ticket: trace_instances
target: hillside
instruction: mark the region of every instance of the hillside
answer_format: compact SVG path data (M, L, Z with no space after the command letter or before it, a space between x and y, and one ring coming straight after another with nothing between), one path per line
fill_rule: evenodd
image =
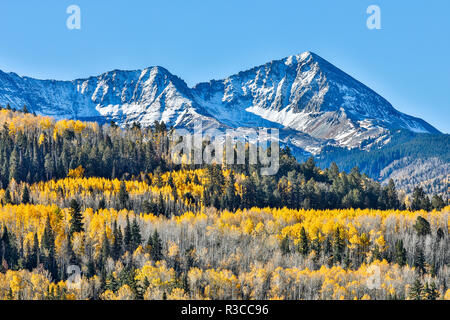
M445 198L450 198L450 147L450 135L441 135L419 134L403 130L395 133L387 144L380 146L374 146L368 151L356 149L350 150L331 147L325 149L322 154L317 157L318 165L328 167L332 162L336 162L340 168L348 172L356 166L363 172L376 180L386 183L392 178L400 189L411 195L415 186L421 185L427 192L442 194Z

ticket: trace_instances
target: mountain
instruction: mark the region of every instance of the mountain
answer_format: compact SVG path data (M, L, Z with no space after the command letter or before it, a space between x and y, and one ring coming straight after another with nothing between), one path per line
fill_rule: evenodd
M108 121L113 120L122 125L136 121L145 126L161 120L175 127L189 126L194 119L202 119L208 126L223 127L274 127L291 129L290 135L305 134L313 141L322 143L326 142L345 147L359 147L364 140L385 137L392 129L406 129L416 132L439 133L436 129L424 121L404 114L394 109L391 104L375 92L315 54L308 52L272 62L231 76L223 80L198 84L190 89L185 82L162 67L151 67L143 70L129 71L114 70L95 77L70 81L38 80L9 73L0 72L0 104L21 108L24 104L38 114L49 115L59 118L91 119Z
M141 122L144 126L153 124L155 120L162 121L177 126L188 125L189 119L202 118L202 115L197 113L195 104L192 98L191 90L187 87L186 83L163 68L159 67L152 67L143 70L131 71L114 70L95 77L70 81L38 80L26 77L20 77L13 73L6 74L0 71L0 104L19 107L25 105L30 109L38 114L52 116L56 118L69 118L85 120L107 121L114 120L120 124L130 123L136 121Z
M389 130L403 128L416 132L440 133L436 129L422 120L401 113L394 109L390 103L370 89L313 53L307 52L263 65L230 77L225 80L199 84L194 87L195 100L209 110L214 110L218 120L234 127L253 125L258 125L261 118L310 135L315 138L333 141L342 146L355 147L367 139L381 136Z
M352 150L364 150L379 149L389 145L399 130L417 134L441 135L439 131L425 121L397 111L388 101L372 90L314 53L307 52L258 66L223 79L198 84L191 88L181 79L162 67L152 67L142 70L128 71L114 70L95 77L70 81L40 80L0 71L0 105L20 108L24 105L37 114L52 116L56 118L67 118L108 122L112 120L122 126L136 122L148 127L156 121L164 121L168 126L192 128L195 120L202 120L203 128L247 128L256 127L279 128L281 142L292 147L294 153L301 158L312 154L319 156L331 147L343 151L328 153L333 155ZM375 178L381 179L382 167Z
M416 133L406 130L398 130L392 133L388 143L381 145L374 145L368 150L363 150L359 148L349 149L340 147L326 146L316 158L319 166L328 168L333 161L343 170L349 172L352 168L357 167L371 177L383 183L387 183L392 178L398 187L407 194L411 194L415 186L420 185L427 193L440 194L449 200L450 196L450 134L434 134Z

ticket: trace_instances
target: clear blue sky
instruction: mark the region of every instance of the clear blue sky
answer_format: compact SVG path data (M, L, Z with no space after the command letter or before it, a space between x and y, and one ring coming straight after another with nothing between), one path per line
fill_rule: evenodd
M421 1L363 0L291 0L257 0L162 0L156 1L120 0L57 0L26 1L22 0L0 0L0 69L32 77L70 80L95 75L114 69L138 69L156 65L163 66L186 81L191 86L199 82L222 78L237 72L269 61L305 51L313 51L364 83L385 97L399 110L424 119L442 131L450 134L450 0ZM369 30L366 26L366 8L372 4L380 5L382 30ZM66 8L74 3L81 8L81 30L67 30L66 25Z

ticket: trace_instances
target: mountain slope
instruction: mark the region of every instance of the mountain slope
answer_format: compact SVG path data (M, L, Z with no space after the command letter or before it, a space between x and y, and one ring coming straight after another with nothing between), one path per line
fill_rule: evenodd
M306 133L318 139L332 139L339 145L350 147L357 147L365 140L385 135L389 130L401 128L417 132L439 133L440 132L422 120L401 113L394 109L390 103L370 89L313 53L308 52L275 61L232 76L224 80L199 84L194 87L194 95L198 103L216 111L217 119L232 126L243 126L256 123L254 115L289 128Z
M7 74L0 71L0 104L5 105L9 104L14 107L20 107L24 105L38 114L52 116L59 118L89 119L99 121L113 120L121 124L137 121L145 126L152 125L156 119L173 125L184 126L194 119L200 118L206 121L217 122L212 118L203 116L197 113L189 89L184 81L169 73L166 69L159 67L153 67L142 70L130 71L115 70L95 77L70 81L38 80L26 77L22 78L13 73Z
M270 127L285 128L285 143L300 147L312 153L318 153L327 144L351 148L358 147L365 141L387 140L393 129L405 129L415 132L440 133L425 121L404 114L394 109L390 103L370 89L315 54L307 52L250 69L222 80L199 84L190 89L183 80L161 67L153 67L142 70L130 71L115 70L96 77L71 81L39 80L0 72L0 105L8 104L19 109L24 105L38 114L49 115L59 118L73 118L106 121L113 120L122 125L136 121L147 127L157 121L163 121L174 127L191 127L194 120L201 119L206 127L226 128L231 127Z
M352 168L357 167L369 176L383 183L387 183L392 178L400 189L404 190L407 194L412 193L414 187L420 185L429 193L435 193L443 195L446 199L450 198L450 135L446 134L437 135L411 132L406 130L398 130L391 135L389 142L380 146L375 144L368 151L355 148L351 150L338 147L325 147L316 159L320 167L329 167L332 162L336 162L340 169L349 172Z

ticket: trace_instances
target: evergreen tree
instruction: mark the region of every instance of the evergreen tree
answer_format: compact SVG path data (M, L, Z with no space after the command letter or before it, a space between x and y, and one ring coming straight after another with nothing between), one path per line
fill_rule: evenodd
M50 223L50 219L51 218L47 217L45 225L44 230L41 241L41 246L43 250L48 250L46 251L54 250L54 237L52 228Z
M443 196L435 195L434 195L431 200L432 208L438 210L442 210L445 206L445 202L442 197Z
M157 206L151 199L149 200L144 200L142 206L142 212L145 214L149 214L151 213L157 215Z
M157 216L164 215L165 215L165 207L163 197L161 192L160 192L157 204Z
M14 242L11 238L8 230L6 226L4 226L1 241L3 259L7 264L9 268L10 269L14 269L16 265L18 257L17 249L16 248L14 244Z
M442 228L438 228L436 235L438 241L442 240L445 236L444 232L443 232Z
M406 265L407 261L406 250L403 245L403 241L401 239L396 241L394 256L394 259L397 264L398 264L402 267Z
M131 228L132 238L133 250L135 250L142 242L142 237L140 232L140 228L136 218L133 221Z
M52 227L51 226L49 217L47 217L46 223L43 234L41 242L41 248L42 258L44 265L45 269L49 271L54 281L58 281L58 273L56 260L55 255L55 239Z
M39 253L40 255L39 248L39 243L37 233L34 233L33 241L33 245L27 259L27 267L30 271L34 269L38 266L39 260Z
M4 197L3 199L3 203L6 204L10 204L12 203L12 199L11 194L9 189L8 187L5 191Z
M302 228L300 232L300 237L298 247L299 245L299 252L304 256L308 255L309 251L309 241L306 232L305 228L302 225Z
M22 169L21 160L21 156L17 148L18 147L14 148L10 156L9 167L9 180L15 179L13 180L17 181L22 181L23 174Z
M22 192L22 201L20 201L24 204L29 204L30 202L30 193L27 185L25 185Z
M239 207L240 203L239 204L240 200L239 197L236 193L235 186L235 180L234 173L230 171L229 179L227 183L224 198L225 204L224 204L226 208L228 208L232 210L234 210Z
M280 246L280 250L281 248L282 255L286 255L290 253L289 240L288 236L286 235L282 240Z
M82 220L83 218L81 212L81 207L77 200L76 199L72 199L70 203L69 211L71 216L70 223L70 229L69 233L71 237L75 232L82 232L83 230L83 224Z
M429 211L431 208L431 204L429 199L426 195L422 187L415 187L413 193L413 199L411 205L411 210L413 211L424 210Z
M99 202L97 208L97 210L105 209L106 207L106 202L104 197L102 197Z
M25 113L30 113L26 105L24 105L22 109L22 112Z
M431 230L429 222L424 218L420 216L418 216L415 223L414 227L417 232L419 236L425 236L430 234L431 232Z
M66 255L70 264L77 264L78 262L78 261L73 250L71 238L70 233L66 238L66 251L67 249Z
M423 292L424 289L422 284L419 278L417 278L414 283L411 287L409 293L409 298L413 300L422 300Z
M120 185L119 194L118 196L120 205L120 209L127 209L127 207L129 199L129 195L124 181L122 181Z
M433 282L430 284L426 283L423 292L425 301L426 300L436 300L439 298L440 294L434 282Z
M129 217L127 214L126 223L126 224L124 232L124 242L125 250L128 251L133 252L133 237L132 230L129 219Z
M425 264L425 258L423 252L423 250L419 247L421 246L417 246L415 251L414 260L414 266L419 274L421 275L425 273L426 273Z
M117 227L117 221L114 221L113 227L113 231L114 237L112 247L112 256L114 260L118 260L120 257L122 253L123 243L123 238L121 229Z
M380 208L385 210L392 209L399 209L400 207L400 203L396 189L393 179L390 179L388 185L384 187L381 193L379 201L379 206Z
M242 185L242 192L241 207L244 208L250 208L256 205L255 201L257 194L256 185L253 177L251 175L249 178L245 179Z
M155 230L153 236L150 236L147 243L150 247L150 255L153 261L159 261L163 259L162 250L162 241L157 231L158 230Z
M111 253L111 249L110 242L106 233L106 230L103 235L101 253L101 259L103 264L105 263L108 257L110 257Z
M338 227L335 232L333 237L333 241L332 245L333 249L333 258L334 262L338 262L338 263L342 262L344 252L345 248L345 241L342 235L339 227Z

